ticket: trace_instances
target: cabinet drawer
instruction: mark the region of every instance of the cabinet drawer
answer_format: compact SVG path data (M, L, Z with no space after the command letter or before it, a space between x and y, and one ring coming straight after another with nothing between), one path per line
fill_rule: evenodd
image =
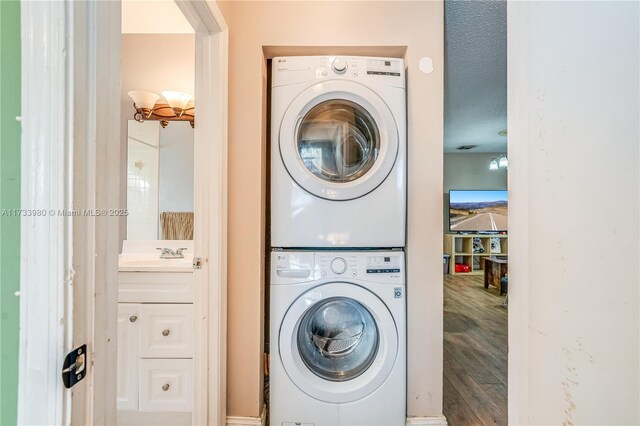
M130 303L193 303L194 295L194 282L193 273L187 273L165 272L160 273L152 272L119 272L118 277L118 301Z
M193 386L192 372L193 368L192 359L140 359L140 391L139 410L146 412L192 412Z
M141 305L142 329L140 335L140 357L145 358L191 358L193 354L193 338L194 332L193 305L181 304L161 304L157 305Z

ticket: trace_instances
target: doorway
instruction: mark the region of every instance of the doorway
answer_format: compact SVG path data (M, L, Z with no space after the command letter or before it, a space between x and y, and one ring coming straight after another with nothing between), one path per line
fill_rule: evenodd
M443 411L451 425L482 424L507 424L507 356L508 278L507 85L507 42L506 38L507 2L469 2L450 0L445 2L445 93L444 158L444 259L444 302Z
M32 424L115 424L117 316L117 270L121 220L116 214L79 216L71 214L59 219L29 218L23 222L21 258L35 266L23 271L21 278L21 353L29 355L28 359L21 358L19 392L18 422ZM23 43L23 80L31 89L23 93L23 152L30 153L23 160L23 197L27 202L24 208L38 208L40 200L48 200L51 211L120 211L120 144L113 142L120 140L119 76L121 5L115 2L56 2L23 5L24 35L36 45L41 38L53 40L34 53L30 43ZM158 7L169 4L176 6L196 32L195 97L203 121L194 130L194 181L208 184L194 186L195 228L201 236L194 241L194 252L201 262L195 277L194 314L194 370L210 372L196 375L193 388L193 424L224 424L226 297L226 145L227 27L215 3L202 1L170 2L157 1ZM85 365L84 379L73 387L73 395L62 386L59 367L68 351L86 343L92 363ZM51 283L48 292L27 290L41 286L42 281ZM37 180L40 175L54 177L48 180Z

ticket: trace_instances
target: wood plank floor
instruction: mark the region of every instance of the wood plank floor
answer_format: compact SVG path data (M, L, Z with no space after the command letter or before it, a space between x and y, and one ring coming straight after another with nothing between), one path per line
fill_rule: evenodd
M502 305L504 298L494 286L484 290L482 276L465 276L444 274L444 414L452 426L480 425L507 425L507 308Z

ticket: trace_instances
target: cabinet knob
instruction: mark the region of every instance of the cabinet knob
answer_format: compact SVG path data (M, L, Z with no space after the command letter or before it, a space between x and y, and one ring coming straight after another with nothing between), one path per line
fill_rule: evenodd
M130 315L129 321L133 323L134 322L136 322L138 317L136 315L132 315L131 317Z
M162 331L162 335L166 337L167 336L169 336L170 332L170 330L168 329L166 329Z
M162 390L166 392L167 391L169 390L170 386L169 384L165 384L162 386Z

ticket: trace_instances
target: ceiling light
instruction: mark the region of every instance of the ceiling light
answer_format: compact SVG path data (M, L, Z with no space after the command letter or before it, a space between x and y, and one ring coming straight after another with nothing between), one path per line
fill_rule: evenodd
M504 168L508 167L508 160L506 154L504 154L499 158L498 163L498 164L500 168Z
M492 159L489 165L489 169L492 170L497 170L499 167L498 162L495 158L493 159Z
M142 122L146 120L158 120L163 128L167 126L170 121L188 121L194 128L195 113L191 95L185 93L173 91L163 91L162 94L167 103L158 103L160 96L152 92L140 91L129 91L128 94L133 101L135 110L134 117L136 121Z

